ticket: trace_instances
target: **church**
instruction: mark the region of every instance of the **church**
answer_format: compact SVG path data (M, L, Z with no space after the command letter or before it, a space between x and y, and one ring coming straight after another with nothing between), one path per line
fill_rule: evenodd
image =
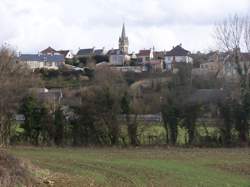
M119 50L125 54L128 54L129 41L127 36L126 35L125 28L125 24L123 24L122 31L122 33L119 39Z
M119 38L119 49L113 49L108 52L109 56L109 60L110 64L117 66L123 66L128 64L130 60L130 57L128 53L129 45L129 41L127 35L126 37L125 24L123 24L122 28L122 32L120 37Z

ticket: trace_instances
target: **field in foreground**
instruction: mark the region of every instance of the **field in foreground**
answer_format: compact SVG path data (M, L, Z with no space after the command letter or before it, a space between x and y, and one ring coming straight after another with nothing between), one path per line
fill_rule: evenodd
M115 148L81 148L76 149L64 148L43 148L21 147L18 147L9 149L9 152L22 159L30 160L33 164L41 169L41 173L47 173L49 180L54 181L54 186L122 186L168 186L173 187L188 186L192 187L196 186L209 187L229 187L233 186L238 187L250 187L250 149L206 149L156 148L121 149Z

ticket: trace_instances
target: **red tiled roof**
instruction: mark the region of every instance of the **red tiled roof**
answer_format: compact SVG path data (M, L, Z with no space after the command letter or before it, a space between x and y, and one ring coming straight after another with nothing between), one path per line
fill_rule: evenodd
M54 53L58 52L56 50L50 47L47 48L41 51L42 54Z
M137 56L150 56L151 50L140 50Z

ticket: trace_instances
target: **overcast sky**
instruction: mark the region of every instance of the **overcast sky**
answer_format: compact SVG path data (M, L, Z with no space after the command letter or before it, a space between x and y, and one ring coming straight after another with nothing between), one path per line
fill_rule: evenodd
M48 46L51 46L57 49L71 49L75 51L80 47L83 48L93 47L100 48L104 47L109 48L118 48L118 39L121 32L122 23L125 22L126 26L126 33L129 38L130 44L129 48L130 52L145 48L152 48L154 45L157 50L169 50L175 45L182 43L183 47L191 51L203 50L207 50L214 47L212 36L213 24L220 19L222 19L230 14L238 14L243 15L250 11L250 0L0 0L0 43L2 44L7 42L22 52L30 52L34 53Z

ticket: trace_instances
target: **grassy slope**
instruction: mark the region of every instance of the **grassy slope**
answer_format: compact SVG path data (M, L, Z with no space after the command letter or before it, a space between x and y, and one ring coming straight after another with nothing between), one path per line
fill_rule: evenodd
M61 175L55 175L53 179L58 186L124 186L215 186L236 186L238 187L243 186L250 187L250 149L161 149L117 149L113 148L101 149L66 149L46 148L42 149L34 148L12 148L10 152L19 157L29 159L35 164L44 169L48 169L54 172L64 173Z

